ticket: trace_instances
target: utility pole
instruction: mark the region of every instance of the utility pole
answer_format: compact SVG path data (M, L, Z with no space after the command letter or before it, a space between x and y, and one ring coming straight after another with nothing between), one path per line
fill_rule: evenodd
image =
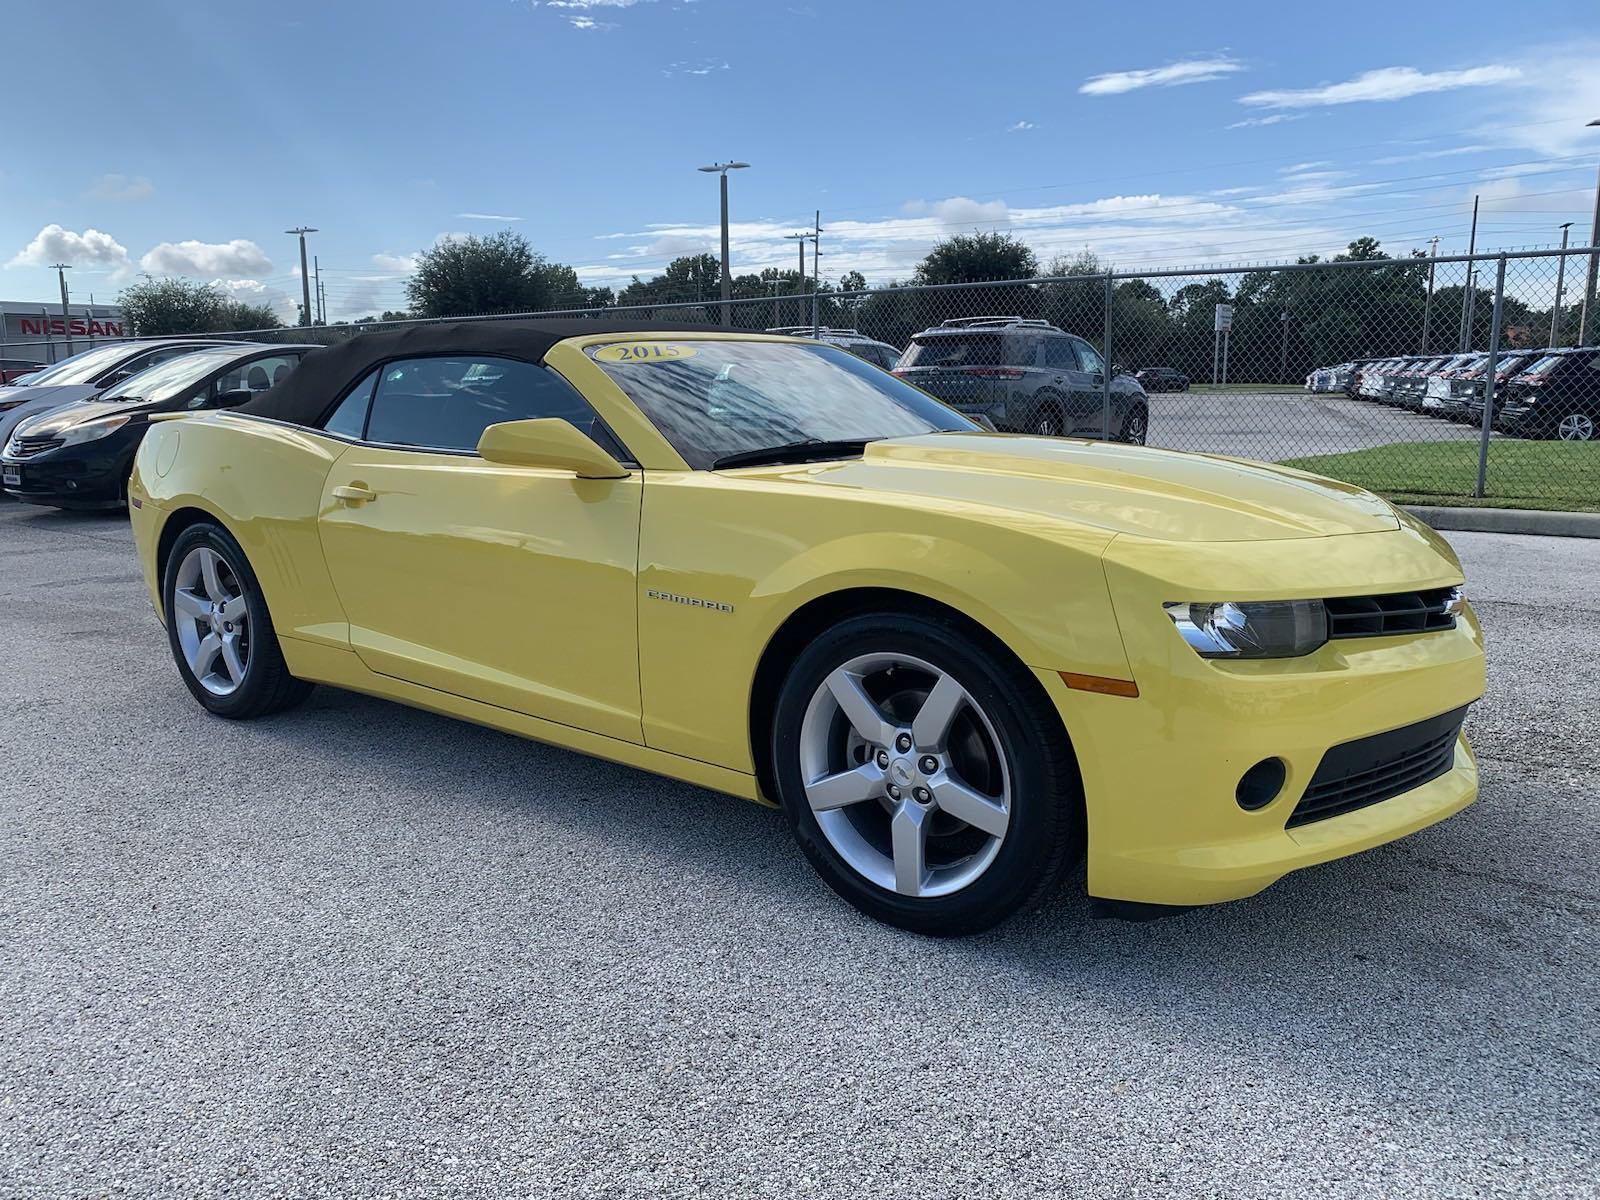
M1480 196L1475 194L1469 246L1469 254L1465 293L1463 297L1460 334L1458 352L1465 353L1469 348L1476 287L1475 282L1475 243L1478 218Z
M1551 319L1549 346L1554 349L1558 344L1558 332L1563 298L1566 251L1569 241L1569 232L1573 222L1567 222L1560 226L1562 235L1561 244L1562 253L1558 258L1558 274Z
M325 314L323 300L323 290L320 275L320 265L317 255L312 255L314 287L316 296L316 324L325 324Z
M319 231L313 227L298 227L284 232L291 235L297 235L299 240L300 268L303 295L302 324L308 326L313 323L314 315L311 305L311 281L308 268L305 236Z
M317 284L318 292L318 315L319 324L326 325L327 321L325 290L325 286L319 279Z
M1580 346L1587 344L1590 316L1596 305L1597 274L1600 274L1600 252L1592 249L1589 260L1576 344ZM1597 173L1596 194L1590 248L1600 246L1600 173ZM1600 119L1589 122L1589 126L1600 126Z
M1428 279L1420 348L1419 352L1426 355L1431 317L1431 308L1435 285L1435 275L1437 250L1440 239L1436 234L1430 239L1430 245Z
M728 170L749 168L750 164L739 161L730 161L699 167L700 172L720 174L721 280L721 323L725 326L732 325L729 229Z
M805 241L812 235L802 232L786 236L786 240L797 240L799 255L799 279L797 293L798 300L797 315L797 324L803 323L804 315L804 301L806 276L805 271Z
M820 337L819 307L820 285L820 236L823 230L820 224L820 210L815 210L814 223L812 236L813 246L813 273L815 278L812 294L812 321L814 338Z
M69 296L64 273L66 269L71 269L70 264L59 263L50 265L57 270L64 326L64 335L66 339L66 352L69 357L74 353L70 331L70 319Z

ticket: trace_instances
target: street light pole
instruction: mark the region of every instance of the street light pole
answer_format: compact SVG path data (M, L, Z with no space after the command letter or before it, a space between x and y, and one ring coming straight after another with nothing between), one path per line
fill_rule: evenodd
M805 242L812 234L805 232L786 235L786 240L797 240L799 255L799 277L797 291L797 324L802 324L804 320L804 302L806 275L805 270Z
M1569 232L1573 222L1567 222L1560 226L1562 235L1561 248L1563 252L1558 258L1558 275L1552 312L1549 346L1554 349L1558 344L1558 331L1564 290L1565 254L1569 241Z
M738 161L731 161L699 167L700 172L720 174L721 276L721 301L722 325L731 326L731 287L729 229L728 170L749 168L750 164Z
M309 227L299 227L285 231L291 235L297 235L299 239L300 264L303 295L302 324L309 327L314 321L314 315L311 305L311 284L308 267L305 235L319 231Z
M1597 274L1600 274L1600 251L1595 251L1590 254L1576 345L1587 345L1589 315L1596 305ZM1600 246L1600 173L1597 173L1596 195L1590 247ZM1589 122L1589 127L1600 126L1600 119Z
M73 347L70 332L70 318L69 295L65 280L64 271L71 268L69 264L58 263L51 266L58 271L58 278L66 343L66 351L69 358L73 353Z
M1466 289L1463 296L1460 335L1458 352L1466 352L1469 348L1472 335L1472 321L1475 304L1476 282L1475 247L1480 195L1475 194L1471 230L1469 238L1469 254L1467 266Z

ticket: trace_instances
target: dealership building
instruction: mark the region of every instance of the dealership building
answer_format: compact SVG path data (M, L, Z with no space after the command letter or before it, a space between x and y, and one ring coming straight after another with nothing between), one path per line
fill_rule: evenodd
M122 310L116 305L90 304L70 304L64 313L62 305L37 302L0 301L0 358L27 360L50 363L111 339L128 336Z

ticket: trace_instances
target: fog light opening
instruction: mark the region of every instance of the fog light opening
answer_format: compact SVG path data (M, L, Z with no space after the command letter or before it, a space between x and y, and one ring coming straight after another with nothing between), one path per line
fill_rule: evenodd
M1243 774L1236 788L1236 800L1240 807L1248 811L1258 810L1270 804L1280 793L1286 778L1286 766L1280 758L1269 758L1258 763Z

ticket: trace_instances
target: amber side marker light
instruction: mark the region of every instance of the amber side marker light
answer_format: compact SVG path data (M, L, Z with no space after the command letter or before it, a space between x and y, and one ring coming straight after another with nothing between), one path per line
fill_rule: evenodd
M1132 698L1137 698L1139 694L1137 685L1134 681L1068 672L1059 672L1060 676L1069 688L1095 693Z

